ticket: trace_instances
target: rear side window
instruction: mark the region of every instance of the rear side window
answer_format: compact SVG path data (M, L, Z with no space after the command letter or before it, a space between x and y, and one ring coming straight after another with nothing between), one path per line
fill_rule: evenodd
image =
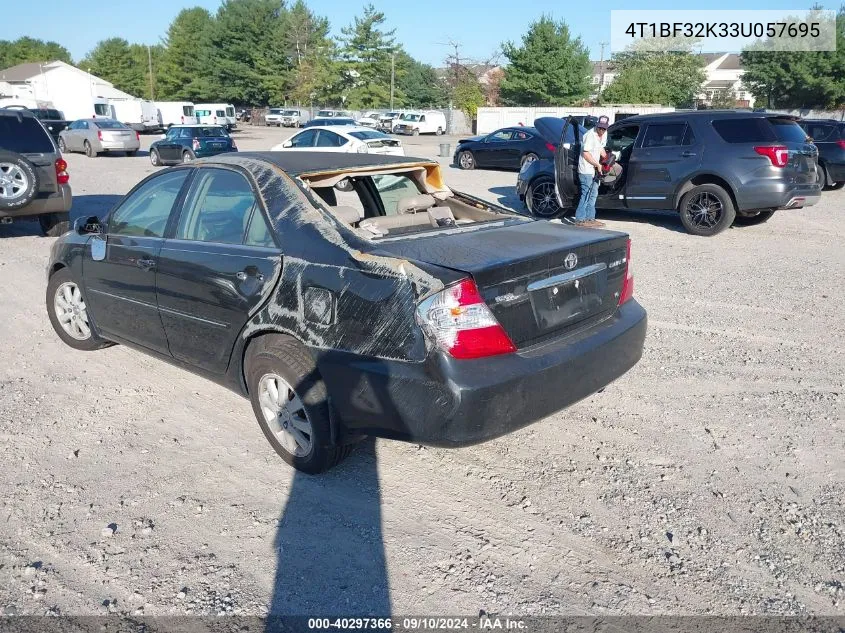
M94 111L97 116L109 116L109 108L108 104L94 104Z
M325 130L320 130L317 138L316 147L340 147L346 144L348 140L333 132Z
M182 107L183 115L186 116L194 116L194 110L193 106L184 106Z
M34 117L27 117L21 116L20 120L15 116L0 116L0 149L18 153L52 153L56 151L51 138Z
M682 142L686 128L686 123L663 123L659 124L651 124L647 127L642 144L643 148L674 146L680 146Z
M795 121L791 119L785 119L771 118L767 120L772 127L778 140L785 142L803 143L806 142L807 135Z
M736 118L712 121L712 125L721 138L728 143L772 142L777 140L772 127L764 118Z
M244 241L247 225L256 202L252 187L243 175L233 171L213 168L200 170L192 183L186 199L176 232L177 239L230 244L240 244Z
M806 123L801 126L814 141L836 140L837 136L835 133L836 126L832 124Z
M225 111L226 110L216 110L216 116L221 117L222 117L226 116Z

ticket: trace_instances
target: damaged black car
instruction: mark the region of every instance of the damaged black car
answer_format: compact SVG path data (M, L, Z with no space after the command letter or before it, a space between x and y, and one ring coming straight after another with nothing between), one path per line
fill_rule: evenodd
M250 399L261 430L281 457L298 470L317 474L337 464L367 434L445 447L472 445L524 427L595 393L633 367L641 357L646 329L646 311L633 298L629 236L619 232L578 229L525 217L445 186L438 162L422 159L360 154L313 153L308 156L269 152L216 156L157 172L139 183L104 217L79 218L72 230L54 243L48 268L47 312L58 337L77 350L93 350L117 343L131 346L219 383Z

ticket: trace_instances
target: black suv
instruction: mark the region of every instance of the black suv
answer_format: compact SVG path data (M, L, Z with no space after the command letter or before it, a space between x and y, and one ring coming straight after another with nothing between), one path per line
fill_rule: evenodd
M793 117L765 112L711 111L685 111L628 117L608 129L606 146L623 168L622 175L610 184L600 183L597 207L611 209L656 209L677 210L687 232L702 236L713 236L735 223L754 224L765 222L779 209L793 209L816 204L821 197L821 185L817 170L818 151ZM535 161L519 173L517 192L534 215L547 218L558 214L562 208L575 208L579 195L577 167L583 128L572 119L562 120L549 117L536 120L535 127L550 141L558 146L554 161Z
M58 236L68 230L72 197L67 166L53 139L36 116L27 110L15 109L0 109L0 223L11 223L15 218L37 216L43 233L50 236Z
M831 119L807 119L798 122L817 147L819 152L818 162L823 186L827 189L841 189L845 184L845 121L838 121Z

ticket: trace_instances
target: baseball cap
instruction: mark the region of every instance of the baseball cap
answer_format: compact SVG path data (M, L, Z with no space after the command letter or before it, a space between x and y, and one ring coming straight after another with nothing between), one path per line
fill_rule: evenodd
M601 115L603 116L598 117L596 125L597 128L606 129L608 128L609 124L609 119L607 116Z

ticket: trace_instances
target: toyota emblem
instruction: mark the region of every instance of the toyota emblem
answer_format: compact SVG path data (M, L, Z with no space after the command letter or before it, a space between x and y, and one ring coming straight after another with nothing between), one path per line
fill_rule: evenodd
M567 270L571 270L576 267L578 262L578 256L574 253L570 253L565 257L564 262L565 267Z

